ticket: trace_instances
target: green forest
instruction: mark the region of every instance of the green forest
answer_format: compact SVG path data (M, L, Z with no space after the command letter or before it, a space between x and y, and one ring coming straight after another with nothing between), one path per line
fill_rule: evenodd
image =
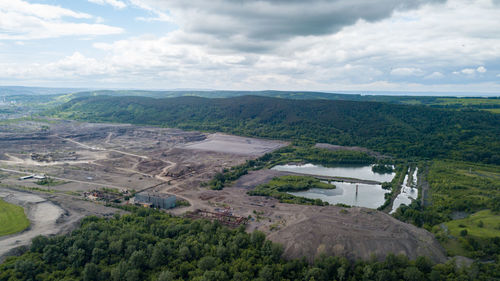
M369 102L318 100L295 100L249 96L221 99L211 99L195 97L185 97L158 99L142 97L120 97L94 96L74 99L48 112L49 115L65 118L97 122L115 122L173 127L192 130L216 131L248 136L288 140L298 143L328 143L352 146L361 146L402 158L418 157L423 158L448 158L467 161L500 164L500 115L482 111L470 110L458 111L417 106Z
M177 218L148 209L136 209L132 214L108 218L87 217L83 220L80 227L69 235L48 238L41 236L35 238L28 252L19 257L9 257L0 267L0 280L114 280L118 281L155 280L212 280L216 281L233 280L376 280L384 281L399 280L489 280L500 277L500 264L490 263L474 263L469 267L456 268L453 261L442 264L433 264L428 258L422 257L410 262L405 256L390 255L383 261L374 260L353 262L341 257L320 257L311 265L305 259L297 260L285 260L281 258L282 247L267 240L263 232L246 233L243 228L231 229L208 221Z

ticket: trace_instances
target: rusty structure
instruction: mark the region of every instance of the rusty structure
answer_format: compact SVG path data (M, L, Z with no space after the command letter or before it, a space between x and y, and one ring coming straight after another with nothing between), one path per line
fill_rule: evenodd
M212 212L210 211L197 209L196 211L185 213L185 217L193 219L207 219L213 221L217 221L224 225L231 227L236 227L247 224L249 218L236 216L226 212Z

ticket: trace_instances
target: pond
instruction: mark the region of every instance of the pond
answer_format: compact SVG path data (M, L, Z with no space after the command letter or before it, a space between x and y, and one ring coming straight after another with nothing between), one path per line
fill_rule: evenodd
M311 175L322 176L344 177L365 180L369 180L381 182L390 182L395 177L395 173L380 174L372 171L372 165L336 165L332 167L325 167L320 165L308 164L302 165L278 165L272 168L274 170L299 173Z
M318 189L314 188L306 191L296 192L289 192L289 194L296 196L314 199L320 199L334 205L340 203L352 206L371 208L375 209L384 204L385 200L384 195L391 191L382 189L381 185L362 184L341 182L331 182L338 188L329 190L325 189ZM356 186L358 186L358 192L356 195Z

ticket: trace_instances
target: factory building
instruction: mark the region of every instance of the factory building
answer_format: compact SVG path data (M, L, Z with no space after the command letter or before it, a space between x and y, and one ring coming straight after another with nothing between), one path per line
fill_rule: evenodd
M176 196L172 195L156 193L148 193L142 192L144 193L137 193L135 196L134 200L135 204L139 204L155 208L166 209L175 208Z

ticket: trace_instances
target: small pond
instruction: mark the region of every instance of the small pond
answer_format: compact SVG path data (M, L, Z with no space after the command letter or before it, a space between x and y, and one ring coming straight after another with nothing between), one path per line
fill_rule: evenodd
M288 192L293 195L313 199L320 199L333 205L340 203L352 206L366 207L375 209L384 204L385 201L384 194L391 191L382 189L381 185L360 184L340 182L331 182L338 188L330 190L314 188L306 191L296 192ZM356 184L358 187L358 193L356 196Z
M302 165L278 165L272 168L274 170L299 173L311 175L322 176L344 177L351 178L376 181L381 182L390 182L395 177L395 173L380 174L372 171L372 165L336 165L332 167L325 167L320 165L308 164Z

